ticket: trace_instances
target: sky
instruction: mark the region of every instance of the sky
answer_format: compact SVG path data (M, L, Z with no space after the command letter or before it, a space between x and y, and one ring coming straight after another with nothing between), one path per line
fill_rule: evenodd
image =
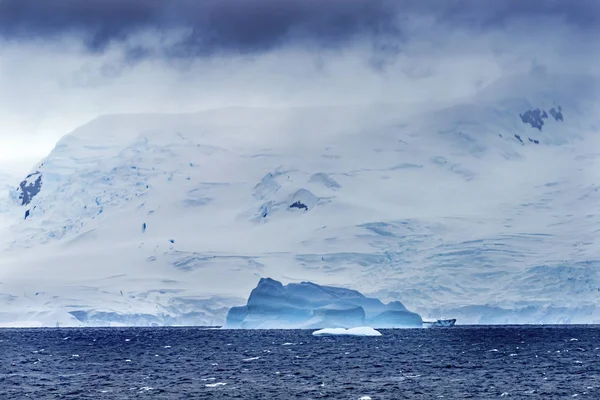
M503 76L541 71L595 74L599 56L600 2L593 0L517 0L491 1L467 0L285 0L0 0L0 163L44 157L60 137L101 114L155 112L191 112L235 105L280 107L322 104L421 103L453 101L474 93Z

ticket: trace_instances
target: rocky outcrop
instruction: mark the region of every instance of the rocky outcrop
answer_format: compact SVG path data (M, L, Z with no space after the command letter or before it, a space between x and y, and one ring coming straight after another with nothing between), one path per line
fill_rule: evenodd
M40 172L36 171L36 172L29 174L19 185L19 200L21 200L21 205L26 205L30 204L33 198L40 192L42 185L42 176Z

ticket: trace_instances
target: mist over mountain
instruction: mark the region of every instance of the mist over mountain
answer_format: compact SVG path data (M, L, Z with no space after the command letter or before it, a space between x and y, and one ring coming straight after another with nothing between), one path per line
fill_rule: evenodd
M242 304L261 278L270 277L285 284L309 281L324 286L351 288L386 302L398 301L425 318L458 318L460 323L598 323L598 221L599 174L598 105L599 5L592 1L504 1L491 4L471 0L398 2L355 0L342 2L257 0L253 1L58 1L0 0L0 89L9 95L0 98L0 325L220 325L231 306Z

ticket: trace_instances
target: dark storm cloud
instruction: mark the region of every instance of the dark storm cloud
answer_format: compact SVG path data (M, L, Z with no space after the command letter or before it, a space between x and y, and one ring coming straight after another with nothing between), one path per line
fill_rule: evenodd
M123 40L135 32L147 29L163 32L173 29L189 29L189 33L171 49L174 55L202 55L220 51L232 51L253 52L271 49L291 39L307 39L321 46L337 46L357 35L397 34L393 21L393 9L380 0L351 0L326 2L314 0L292 1L282 0L60 0L7 0L0 3L0 36L10 39L51 38L72 34L81 35L91 51L103 49L110 42Z
M270 0L0 0L0 38L11 40L45 39L49 40L72 35L82 40L90 51L102 51L109 43L126 41L132 34L143 31L168 32L174 29L184 29L188 32L161 52L172 57L194 57L226 52L252 53L266 51L292 43L303 42L321 47L332 48L341 47L357 38L371 40L390 39L399 43L409 39L402 25L420 16L433 18L440 28L458 28L478 30L502 29L512 20L525 19L534 26L540 18L556 18L578 29L588 29L600 23L598 0L498 0ZM129 50L129 57L134 59L147 57L153 53L150 49L138 46Z

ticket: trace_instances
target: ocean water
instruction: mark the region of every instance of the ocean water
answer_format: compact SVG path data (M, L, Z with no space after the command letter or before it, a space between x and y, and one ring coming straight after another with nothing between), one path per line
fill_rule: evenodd
M394 399L581 398L600 399L600 326L466 327L456 326L452 328L396 330L382 330L382 337L315 337L303 330L238 331L192 328L0 329L0 399L321 399Z

